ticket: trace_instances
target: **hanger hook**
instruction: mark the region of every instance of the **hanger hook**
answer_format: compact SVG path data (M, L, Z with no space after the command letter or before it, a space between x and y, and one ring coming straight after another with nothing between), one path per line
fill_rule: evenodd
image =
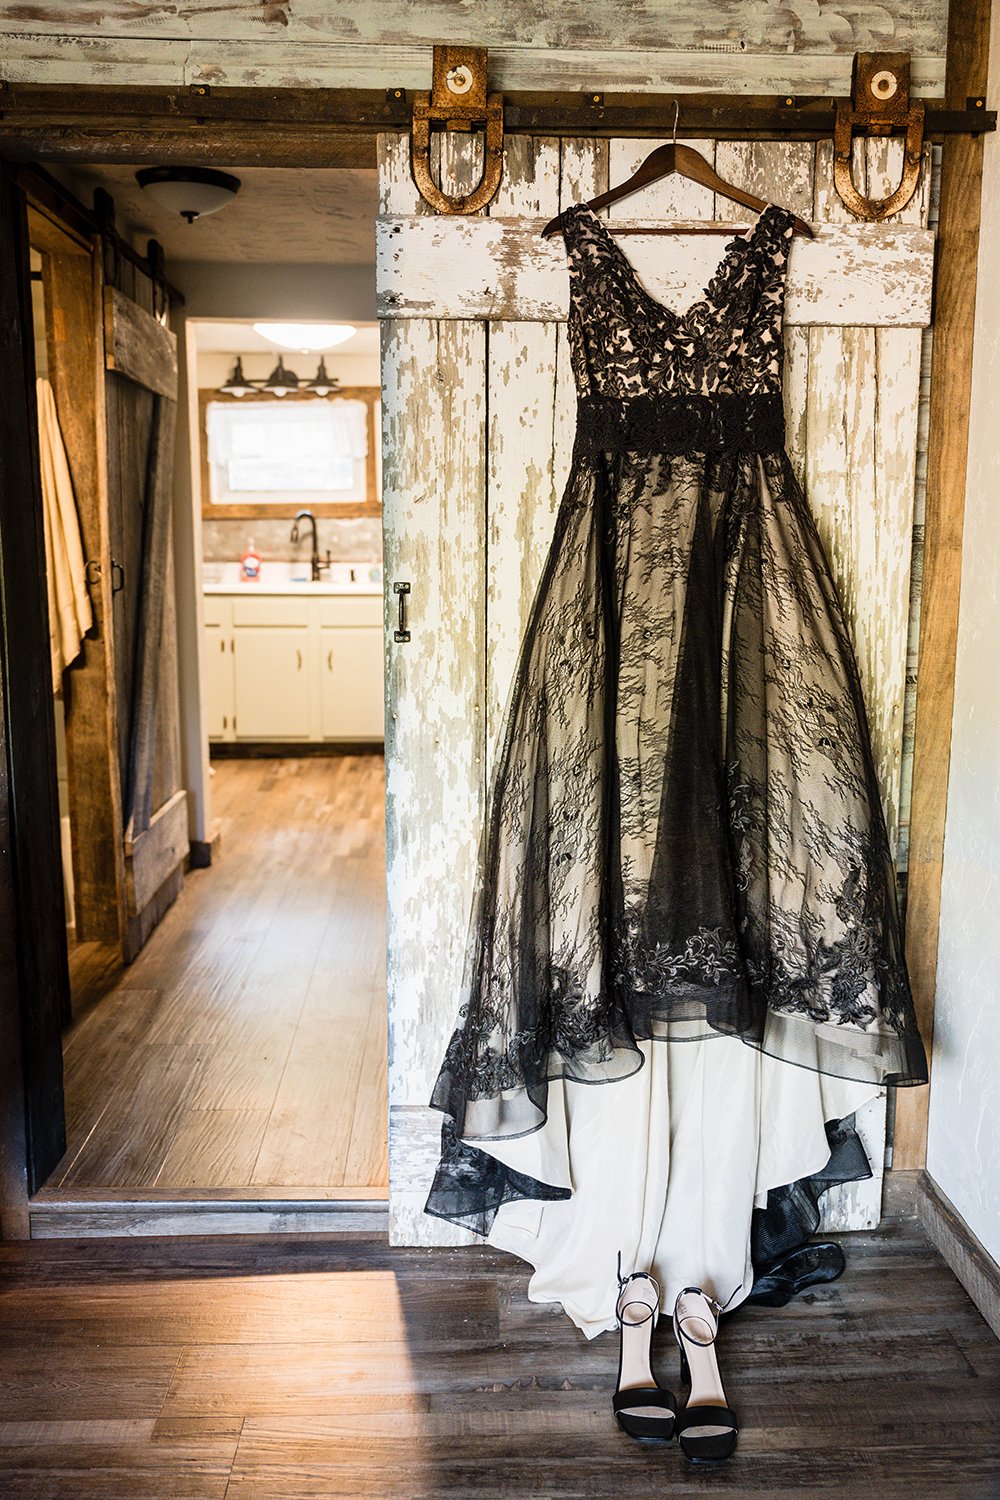
M675 99L674 104L673 136L672 143L676 148L677 140L677 132L679 117L679 101Z

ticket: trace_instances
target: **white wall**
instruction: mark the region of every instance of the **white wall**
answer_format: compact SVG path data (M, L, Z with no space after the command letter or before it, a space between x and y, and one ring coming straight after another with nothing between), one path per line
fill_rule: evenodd
M1000 1262L1000 137L986 136L983 208L978 277L968 471L952 749L948 796L927 1165L929 1173L991 1255ZM993 12L990 67L991 109L1000 97L1000 9Z

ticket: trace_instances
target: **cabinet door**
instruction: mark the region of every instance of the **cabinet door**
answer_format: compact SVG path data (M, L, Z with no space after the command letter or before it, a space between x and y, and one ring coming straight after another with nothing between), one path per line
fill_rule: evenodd
M231 632L220 624L205 623L205 712L209 739L231 739L233 735L234 702L233 657L230 647Z
M235 627L234 632L235 654L236 737L243 740L299 740L309 738L309 680L308 659L309 631L304 628L274 627Z
M359 627L339 626L321 630L322 655L321 692L322 735L324 739L381 739L384 734L383 634L380 627L365 626Z

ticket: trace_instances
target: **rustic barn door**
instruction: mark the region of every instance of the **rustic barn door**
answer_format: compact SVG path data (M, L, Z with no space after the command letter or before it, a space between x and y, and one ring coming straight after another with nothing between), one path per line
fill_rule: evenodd
M123 815L126 914L122 948L127 961L135 956L179 888L188 844L187 794L179 785L179 733L171 549L171 503L177 392L176 337L150 312L115 287L104 288L104 318L111 546L114 559L114 619L117 727Z
M574 426L574 397L565 329L568 283L560 240L540 241L540 220L625 178L653 142L514 138L506 144L503 186L486 214L471 218L430 217L410 178L407 141L387 136L380 142L379 304L383 325L383 448L387 650L388 991L390 1034L390 1223L395 1244L464 1243L473 1237L421 1212L438 1150L441 1117L426 1104L455 1015L479 834L489 778L517 653L567 474ZM896 222L878 226L852 222L832 188L832 152L828 143L705 143L696 143L724 177L825 226L814 242L796 242L790 264L786 313L786 402L790 453L829 550L860 661L891 841L898 839L923 327L929 322L933 237L927 229L930 159L926 159L921 192ZM697 295L722 252L720 236L629 238L628 253L652 293L680 305ZM739 207L677 177L647 189L613 211L641 222L741 218ZM828 1196L826 1226L861 1229L879 1220L886 1109L882 1096L858 1120L876 1174L874 1180ZM898 145L886 142L859 149L854 177L877 197L899 178ZM465 189L478 179L477 142L449 135L441 145L445 185ZM407 583L407 641L396 640L398 583Z

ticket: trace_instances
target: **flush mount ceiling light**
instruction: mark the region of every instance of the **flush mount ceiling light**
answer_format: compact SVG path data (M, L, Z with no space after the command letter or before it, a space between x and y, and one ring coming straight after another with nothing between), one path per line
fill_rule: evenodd
M232 201L241 186L239 178L214 169L191 167L152 167L136 172L136 182L154 201L192 223L198 218L217 211Z
M327 351L347 341L358 331L353 325L302 323L258 322L253 324L254 331L278 347L305 353Z

